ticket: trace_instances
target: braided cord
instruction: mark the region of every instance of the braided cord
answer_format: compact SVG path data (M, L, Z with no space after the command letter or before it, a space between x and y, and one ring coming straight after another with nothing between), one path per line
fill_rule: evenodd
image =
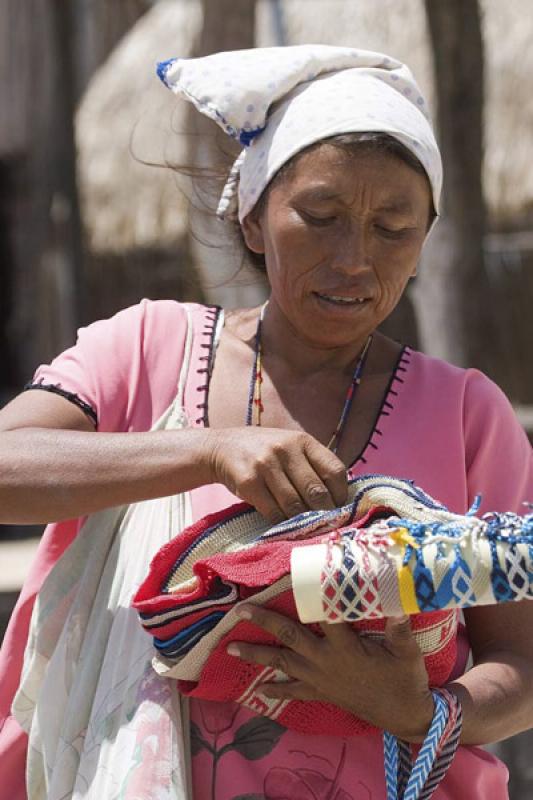
M413 767L411 747L409 743L402 740L398 740L398 751L399 755L398 772L398 797L403 798L406 790Z
M448 721L449 707L445 699L438 693L432 692L435 705L435 713L430 728L421 748L412 770L404 796L403 800L419 800L422 789L428 778L436 758L440 741Z
M428 800L433 794L444 778L452 762L460 742L460 737L462 729L462 709L457 696L443 689L438 690L446 699L450 707L450 718L449 723L443 737L443 744L442 748L437 756L434 766L424 786L419 800Z
M387 732L384 732L384 753L387 800L429 800L443 779L453 759L459 744L462 725L462 711L458 698L447 690L441 689L432 691L435 709L432 723L414 764L412 766L410 745Z
M387 796L387 800L398 800L399 796L398 791L399 778L398 773L399 762L398 753L398 739L385 730L383 735L384 753L385 773Z

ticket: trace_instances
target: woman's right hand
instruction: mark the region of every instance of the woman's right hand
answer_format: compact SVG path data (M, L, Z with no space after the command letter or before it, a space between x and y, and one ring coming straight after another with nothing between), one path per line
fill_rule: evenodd
M347 481L346 468L336 455L310 435L304 432L260 427L210 429L208 433L207 456L212 482L222 483L233 493L256 508L262 516L275 523L310 509L330 509L343 505L347 498Z
M344 466L335 455L309 435L302 432L253 427L228 429L194 428L172 431L97 433L83 411L66 399L45 391L23 393L0 412L0 522L10 524L38 524L79 517L107 508L188 491L209 483L221 482L238 496L256 507L261 514L274 523L308 509L323 509L343 505L347 495L347 480Z

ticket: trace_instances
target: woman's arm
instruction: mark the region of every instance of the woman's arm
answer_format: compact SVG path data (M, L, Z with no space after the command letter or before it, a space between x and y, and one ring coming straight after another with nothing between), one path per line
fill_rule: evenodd
M501 740L533 727L533 604L530 600L521 602L474 608L465 611L465 617L474 660L473 668L450 684L449 688L458 695L463 706L464 716L462 740L463 744L484 744Z
M20 524L41 523L82 516L104 508L184 491L212 481L207 458L201 457L205 446L205 432L196 430L143 433L95 433L93 424L82 410L62 397L45 392L33 391L19 396L0 412L0 522Z
M64 398L47 392L34 391L21 395L0 412L0 523L24 524L41 523L79 517L109 507L187 491L205 484L221 482L242 499L252 504L267 518L276 521L309 508L331 508L345 501L347 483L344 465L333 454L311 437L300 432L253 428L216 430L203 428L139 433L97 433L84 412Z
M533 603L526 601L466 609L465 618L475 666L450 686L460 696L464 709L463 742L481 744L501 740L533 726ZM469 503L478 493L483 497L482 511L513 511L522 514L525 510L524 502L533 500L533 461L531 447L508 400L500 389L481 373L471 369L467 374L464 399L465 462Z

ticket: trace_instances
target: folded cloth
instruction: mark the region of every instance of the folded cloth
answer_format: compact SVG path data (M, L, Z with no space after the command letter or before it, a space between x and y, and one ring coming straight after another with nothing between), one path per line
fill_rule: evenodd
M182 694L218 701L233 700L300 732L336 735L354 735L372 730L370 725L330 703L273 700L261 694L262 683L289 680L281 670L238 661L225 653L230 641L243 641L275 645L277 641L260 628L238 618L234 609L245 599L297 619L290 567L295 552L310 545L327 545L349 535L356 540L378 525L382 540L384 520L408 518L412 523L460 521L465 519L452 514L410 482L378 476L365 476L350 483L348 504L340 509L305 513L272 528L252 507L241 504L198 521L162 548L152 562L148 575L132 601L146 630L155 638L157 653L152 664L160 675L176 678ZM457 608L413 614L412 629L423 654L432 686L442 686L448 679L456 660ZM384 629L383 608L401 613L401 593L390 584L385 587L386 602L379 601L379 573L363 595L366 610L352 624L363 635L382 638ZM310 626L320 636L319 626Z

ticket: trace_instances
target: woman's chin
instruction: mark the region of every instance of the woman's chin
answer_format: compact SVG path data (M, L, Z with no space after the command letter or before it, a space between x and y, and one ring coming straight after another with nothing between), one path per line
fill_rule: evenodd
M342 348L348 346L356 341L362 340L375 330L373 307L372 301L368 300L357 304L344 304L331 302L313 293L310 297L310 302L305 304L306 310L304 318L305 322L306 334L305 338L316 346L327 348Z

